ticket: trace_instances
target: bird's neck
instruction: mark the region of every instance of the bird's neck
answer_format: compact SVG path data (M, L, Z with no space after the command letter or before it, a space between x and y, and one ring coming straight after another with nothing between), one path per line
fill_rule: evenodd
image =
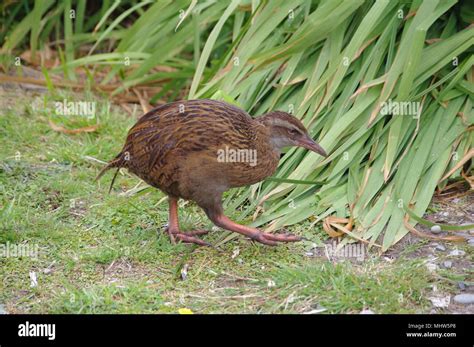
M270 134L268 129L261 124L257 123L253 126L254 131L254 135L251 147L256 151L255 157L256 159L256 165L251 166L247 165L242 165L237 173L234 169L236 177L230 181L230 186L234 187L253 184L261 181L267 177L272 175L276 170L279 162L280 154L280 150L273 145L270 139ZM245 180L241 179L245 176Z
M258 123L256 128L257 132L257 144L265 150L279 156L283 147L281 145L278 139L272 131L272 127L271 124L267 124L263 121L257 119L257 123ZM258 118L263 118L262 116Z

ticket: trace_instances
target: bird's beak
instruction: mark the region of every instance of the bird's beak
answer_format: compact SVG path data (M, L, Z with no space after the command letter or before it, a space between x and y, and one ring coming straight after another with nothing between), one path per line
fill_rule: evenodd
M299 146L305 148L321 155L324 157L326 157L328 156L324 149L316 142L308 136L303 140L300 140L299 142Z

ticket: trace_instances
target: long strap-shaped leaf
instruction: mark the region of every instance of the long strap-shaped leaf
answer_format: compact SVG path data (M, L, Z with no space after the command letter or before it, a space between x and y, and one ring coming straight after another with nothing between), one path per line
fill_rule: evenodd
M325 183L321 181L296 180L292 179L287 179L276 177L269 177L265 180L270 181L271 181L283 183L300 184L307 185L314 185L321 186Z

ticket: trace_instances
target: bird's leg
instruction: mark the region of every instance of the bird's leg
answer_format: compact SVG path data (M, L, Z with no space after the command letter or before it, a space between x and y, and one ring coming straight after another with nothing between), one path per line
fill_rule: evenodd
M198 230L187 232L181 232L179 227L178 214L178 199L169 197L169 221L166 230L168 233L172 242L172 243L176 243L176 240L187 243L194 243L203 246L211 246L210 244L194 236L203 235L209 232L205 230Z
M238 224L234 222L227 217L221 212L213 213L209 211L208 215L214 223L218 226L228 230L242 234L254 240L267 245L276 246L280 242L293 242L300 241L303 239L298 236L290 234L277 234L267 233L263 232L258 229Z

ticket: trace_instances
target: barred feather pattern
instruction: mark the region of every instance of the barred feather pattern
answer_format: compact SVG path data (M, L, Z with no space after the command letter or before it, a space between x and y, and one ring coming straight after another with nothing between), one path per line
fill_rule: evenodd
M108 165L103 171L113 167L124 167L151 185L174 197L193 200L201 205L213 205L217 201L210 201L229 188L253 184L272 174L277 168L280 152L274 150L269 141L269 128L264 124L265 118L255 119L242 110L234 106L220 101L203 99L199 100L178 101L155 108L140 118L136 124L130 129L123 149ZM218 162L218 151L227 148L237 150L256 150L256 165L246 162Z

